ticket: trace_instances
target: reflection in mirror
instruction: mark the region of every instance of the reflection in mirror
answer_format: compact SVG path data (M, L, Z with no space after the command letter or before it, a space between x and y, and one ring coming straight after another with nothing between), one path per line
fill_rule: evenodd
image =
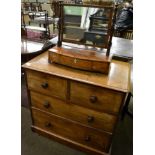
M109 32L108 29L110 28L111 24L110 17L111 19L111 12L110 8L97 8L93 7L73 6L64 6L63 9L63 15L64 19L63 24L63 41L71 42L75 43L84 44L88 45L99 46L107 48L109 36Z

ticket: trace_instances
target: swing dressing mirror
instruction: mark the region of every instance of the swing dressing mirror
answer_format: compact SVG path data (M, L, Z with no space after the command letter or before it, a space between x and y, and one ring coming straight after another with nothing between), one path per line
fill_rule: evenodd
M97 47L104 48L108 49L110 44L112 32L112 28L113 24L112 22L114 13L114 8L111 4L111 6L103 6L83 5L63 4L62 3L61 14L61 19L62 21L60 26L61 28L61 41L84 45Z

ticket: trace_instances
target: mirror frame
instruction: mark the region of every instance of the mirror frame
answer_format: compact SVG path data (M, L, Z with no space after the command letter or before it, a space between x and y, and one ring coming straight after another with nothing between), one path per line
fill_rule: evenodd
M60 7L60 10L59 25L58 42L57 44L59 48L60 46L61 48L62 42L66 42L71 43L82 45L95 47L107 49L106 55L109 56L110 52L110 49L112 41L112 37L114 32L114 25L116 18L116 8L114 3L108 4L109 5L105 4L100 5L90 4L76 4L68 3L64 3L60 1L59 3ZM64 21L64 7L66 6L73 6L80 7L97 8L103 8L110 9L110 13L108 22L107 39L105 45L101 46L103 45L96 45L92 44L84 43L77 41L72 41L68 39L64 39L63 37Z

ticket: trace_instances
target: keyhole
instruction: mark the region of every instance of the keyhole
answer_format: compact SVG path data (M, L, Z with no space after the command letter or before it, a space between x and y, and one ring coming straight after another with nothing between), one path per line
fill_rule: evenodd
M74 59L74 63L77 63L77 59Z

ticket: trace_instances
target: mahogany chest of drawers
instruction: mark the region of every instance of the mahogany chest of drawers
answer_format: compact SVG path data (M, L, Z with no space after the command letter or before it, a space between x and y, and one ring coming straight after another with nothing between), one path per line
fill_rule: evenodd
M120 112L126 96L129 90L129 81L130 67L128 63L116 61L112 61L110 70L108 75L97 73L93 73L70 68L61 65L53 64L48 64L48 53L46 52L23 65L25 69L26 76L27 82L27 86L31 108L32 124L32 130L40 134L63 143L81 150L90 154L97 155L105 155L110 154L109 152L111 145L114 132Z

